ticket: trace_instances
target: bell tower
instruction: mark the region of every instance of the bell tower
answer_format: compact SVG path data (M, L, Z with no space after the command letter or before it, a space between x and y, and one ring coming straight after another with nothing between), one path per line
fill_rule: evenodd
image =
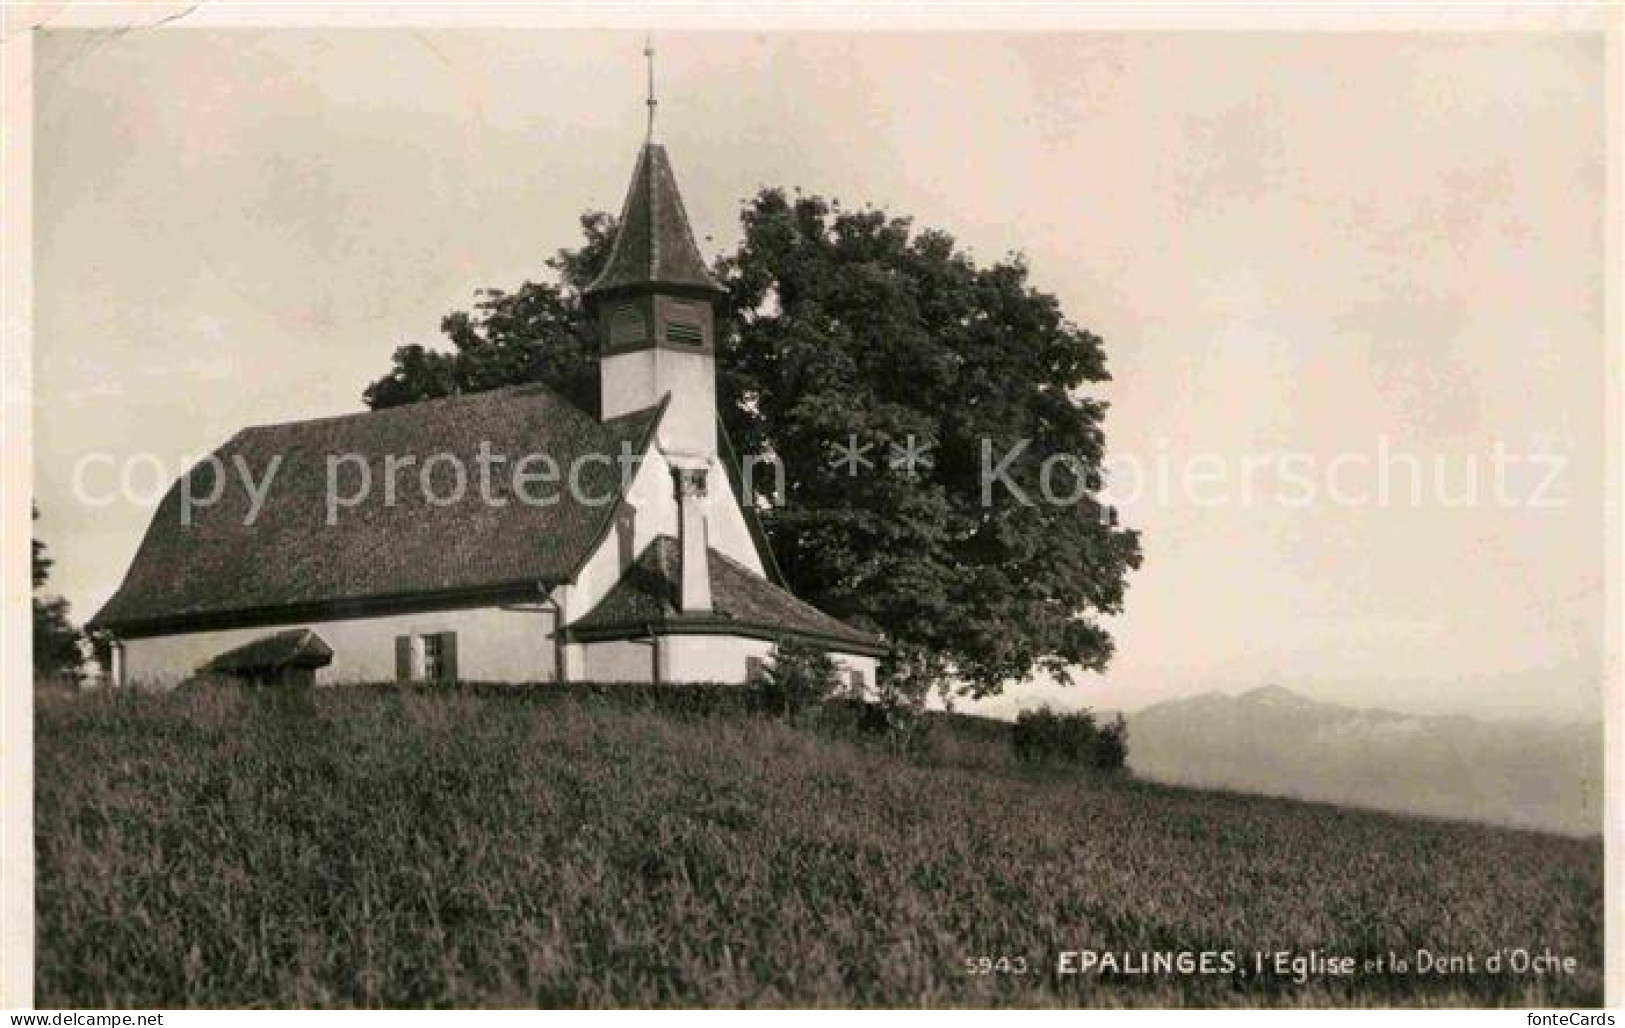
M667 401L655 440L670 469L682 566L680 606L685 614L712 610L709 564L711 492L718 457L715 334L718 311L727 294L710 273L697 248L666 149L653 141L654 98L652 47L645 47L649 62L649 134L639 152L620 218L618 232L604 268L583 292L584 302L596 325L600 351L601 417L606 420Z
M715 320L725 292L710 274L697 248L665 148L653 141L655 99L652 43L643 50L648 63L648 131L636 162L612 250L604 269L582 294L596 322L600 346L601 415L605 420L654 405L671 396L657 439L663 451L681 462L707 468L716 456Z

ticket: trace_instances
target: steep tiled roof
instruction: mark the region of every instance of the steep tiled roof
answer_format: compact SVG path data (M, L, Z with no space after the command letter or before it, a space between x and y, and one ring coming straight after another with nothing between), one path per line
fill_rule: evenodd
M609 258L600 274L585 290L586 297L640 285L656 285L719 293L724 292L709 272L697 248L664 146L650 142L641 149L620 219L618 233Z
M333 650L320 636L308 629L295 629L270 634L216 656L199 670L205 673L224 674L245 671L274 671L289 667L323 667L330 663L334 655Z
M607 531L619 490L622 443L640 455L647 449L662 408L653 408L601 423L546 387L529 385L441 399L367 413L245 429L214 452L227 476L217 504L192 507L190 525L183 523L182 481L176 482L158 508L123 584L92 622L115 631L170 630L227 614L395 597L465 592L567 581ZM526 503L513 491L513 468L530 454L547 454L560 469L559 481L528 484L531 497L557 498L553 504ZM438 460L430 480L435 495L426 495L418 477L425 462L438 453L456 457L467 477L462 499L440 504L455 491L451 461ZM334 524L328 524L328 460L332 459L338 498L358 495L364 462L372 483L366 498L354 506L334 506ZM262 482L277 461L259 515L249 524L250 500L238 467ZM214 494L214 472L207 461L188 472L194 498ZM491 464L491 504L482 497L478 472L482 443L504 462ZM393 504L385 488L385 458L415 459L398 472ZM582 462L579 493L566 487L571 463L590 453L609 459ZM529 471L548 467L539 457ZM604 496L602 505L581 501Z
M585 641L645 634L652 628L677 634L689 631L710 631L772 638L781 635L803 636L850 648L856 652L879 652L881 640L820 611L714 549L709 550L709 570L714 612L707 614L682 614L678 608L682 558L677 539L661 535L644 550L618 583L592 611L570 626L571 637Z

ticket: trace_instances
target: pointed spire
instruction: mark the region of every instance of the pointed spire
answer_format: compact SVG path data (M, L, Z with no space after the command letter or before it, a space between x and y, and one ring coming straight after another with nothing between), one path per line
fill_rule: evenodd
M654 64L655 51L652 45L652 34L646 36L645 48L643 52L647 63L647 79L648 87L646 104L648 109L648 115L645 145L653 142L655 114L658 103L655 93Z
M605 267L583 293L590 300L598 294L644 287L670 287L680 292L701 292L719 295L726 293L711 275L697 247L664 145L650 142L641 148L620 218L617 237Z

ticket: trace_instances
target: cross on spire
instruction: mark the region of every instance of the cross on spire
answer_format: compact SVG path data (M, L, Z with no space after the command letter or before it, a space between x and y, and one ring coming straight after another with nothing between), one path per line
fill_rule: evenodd
M646 138L646 142L652 142L656 109L658 103L655 93L654 64L655 50L652 45L652 35L647 35L643 53L646 59L648 89L646 103L648 110Z

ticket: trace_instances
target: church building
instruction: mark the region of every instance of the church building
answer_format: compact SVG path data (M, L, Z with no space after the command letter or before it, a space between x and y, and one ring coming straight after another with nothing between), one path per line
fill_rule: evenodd
M201 674L224 674L261 682L434 681L744 681L784 638L810 642L833 655L847 684L872 686L881 641L800 601L788 591L742 485L741 470L717 415L716 329L725 295L698 252L665 147L650 141L639 152L611 256L583 297L598 330L602 409L596 417L539 383L456 396L371 412L243 429L173 485L160 505L119 590L90 623L114 636L110 673L116 683L170 684ZM270 483L258 497L238 483L244 474Z

